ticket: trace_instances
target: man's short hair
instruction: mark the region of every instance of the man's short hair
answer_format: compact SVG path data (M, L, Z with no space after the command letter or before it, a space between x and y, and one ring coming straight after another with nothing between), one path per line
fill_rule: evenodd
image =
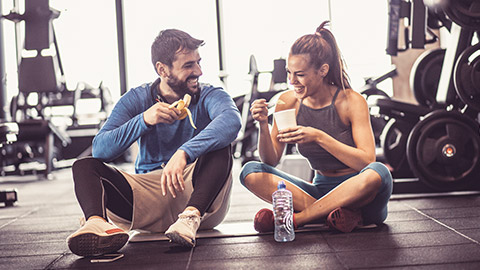
M194 38L187 33L183 31L175 29L167 29L161 31L155 39L151 47L151 52L152 62L155 68L156 63L160 62L167 65L167 66L172 67L173 61L174 63L176 53L184 51L192 51L197 49L204 44L205 41Z

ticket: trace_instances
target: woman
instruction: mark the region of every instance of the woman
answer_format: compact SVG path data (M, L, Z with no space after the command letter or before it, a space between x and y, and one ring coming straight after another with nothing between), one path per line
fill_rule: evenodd
M359 225L380 224L387 218L387 204L392 192L392 177L386 166L375 161L375 145L367 103L360 94L351 89L341 56L333 34L325 27L328 22L323 22L316 30L315 34L304 35L294 42L291 48L288 59L287 68L289 79L294 89L282 94L275 110L278 111L295 108L296 112L297 126L278 131L275 122L269 131L267 103L265 99L254 100L250 110L253 117L259 124L259 152L262 162L250 162L244 165L240 177L242 184L263 200L270 202L279 181L283 180L293 195L294 215L294 223L295 227L325 218L328 226L343 232L349 232ZM307 158L315 174L312 184L274 168L280 160L286 144L296 144L300 154ZM273 231L273 212L268 209L262 209L257 213L254 223L255 229L260 232Z

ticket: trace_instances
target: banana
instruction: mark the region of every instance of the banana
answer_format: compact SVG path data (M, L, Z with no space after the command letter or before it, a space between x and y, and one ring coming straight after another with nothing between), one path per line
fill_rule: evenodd
M179 120L182 120L188 116L189 118L190 123L194 129L197 129L193 121L192 115L190 110L188 109L188 105L189 107L191 101L191 97L189 94L185 94L184 98L176 101L170 105L169 106L170 110L171 109L175 107L179 110L181 111L181 113L179 117Z

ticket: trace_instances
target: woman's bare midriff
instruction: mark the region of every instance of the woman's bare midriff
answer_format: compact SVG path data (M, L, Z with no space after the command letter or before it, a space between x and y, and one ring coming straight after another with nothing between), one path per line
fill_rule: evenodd
M341 176L354 173L356 172L354 169L350 168L345 168L347 169L333 170L328 170L324 171L316 170L317 173L328 177L334 177Z

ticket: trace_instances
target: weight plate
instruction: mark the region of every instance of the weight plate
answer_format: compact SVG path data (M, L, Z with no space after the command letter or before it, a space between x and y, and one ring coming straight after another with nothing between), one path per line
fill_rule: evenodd
M441 110L437 110L428 114L425 118L416 124L412 130L407 140L407 159L411 169L418 178L427 185L437 190L452 190L461 189L471 185L473 181L478 180L478 172L480 168L480 144L479 125L474 120L454 111L449 112Z
M474 30L480 30L480 1L476 0L450 0L448 1L444 1L443 9L447 16L454 22L462 27Z
M439 48L438 49L428 50L423 53L417 58L412 67L410 75L410 85L416 99L419 104L430 108L436 107L437 103L436 98L439 81L446 50Z
M461 100L466 104L476 110L480 112L480 42L475 45L469 47L462 52L459 57L455 65L454 70L454 83L456 91Z
M393 118L391 118L386 124L380 136L380 141L384 156L385 159L392 169L392 176L396 178L414 177L410 169L407 159L406 152L406 148L408 136L415 123L411 123Z

